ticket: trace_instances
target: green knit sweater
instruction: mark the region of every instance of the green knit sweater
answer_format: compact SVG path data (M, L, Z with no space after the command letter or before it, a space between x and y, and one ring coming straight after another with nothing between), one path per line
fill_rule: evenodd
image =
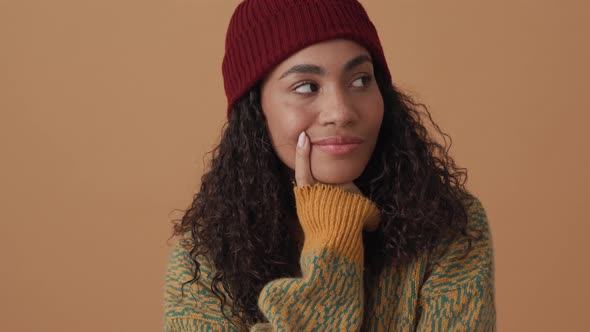
M379 222L379 212L375 204L365 197L330 185L317 184L294 188L298 217L305 236L300 262L302 278L279 278L265 285L258 297L258 306L270 322L247 327L251 331L359 331L363 318L363 300L365 296L363 286L364 247L362 241L362 230L375 230ZM369 331L495 331L496 320L494 286L494 270L492 240L485 211L478 199L472 196L472 202L469 206L469 229L481 231L481 237L473 242L468 255L464 256L468 241L461 237L449 245L439 246L444 253L436 262L425 254L402 266L388 266L381 273L373 290L374 314L369 319ZM169 259L164 298L165 302L165 331L238 331L220 312L218 299L211 290L212 265L201 257L201 277L197 283L185 287L184 297L180 297L182 283L191 279L193 266L189 258L189 239L185 237L176 244Z

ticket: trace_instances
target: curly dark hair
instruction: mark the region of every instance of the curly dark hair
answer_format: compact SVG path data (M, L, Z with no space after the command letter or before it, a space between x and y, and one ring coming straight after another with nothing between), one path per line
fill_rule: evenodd
M211 291L220 299L220 310L227 319L224 307L229 305L232 315L242 323L241 329L267 320L257 307L257 298L264 285L274 279L301 276L299 261L299 246L286 221L296 217L293 186L283 164L272 147L267 124L261 107L259 82L236 103L226 124L219 145L213 149L209 169L202 177L200 190L181 219L175 220L173 236L191 233L191 259L196 267L192 279L182 285L191 284L201 278L197 257L207 255L216 271L212 279ZM465 188L467 169L457 167L449 152L452 141L446 147L446 135L434 122L427 107L398 90L391 81L384 79L383 70L375 63L375 77L384 101L384 116L375 150L363 173L355 182L364 195L373 201L381 211L381 223L376 231L363 233L365 252L365 317L370 317L372 299L370 290L376 281L376 277L386 264L402 264L424 252L433 253L436 247L444 241L462 235L472 238L466 227L468 221L466 201L472 196ZM444 144L437 142L428 132L421 117L420 108L424 109L435 130L442 135Z

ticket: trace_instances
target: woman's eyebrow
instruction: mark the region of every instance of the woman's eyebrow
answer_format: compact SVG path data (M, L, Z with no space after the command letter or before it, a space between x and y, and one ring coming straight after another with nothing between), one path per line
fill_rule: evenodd
M323 68L319 66L310 64L299 64L301 65L296 65L291 68L285 72L280 76L279 80L282 79L290 74L297 73L308 73L323 76L326 74ZM356 67L365 62L372 62L371 58L367 55L360 55L348 61L344 67L342 71L343 73L351 70Z

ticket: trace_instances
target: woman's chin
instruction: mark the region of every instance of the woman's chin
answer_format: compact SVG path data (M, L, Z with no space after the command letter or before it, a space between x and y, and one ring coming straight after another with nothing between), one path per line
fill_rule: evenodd
M359 167L349 167L342 169L334 170L333 168L321 167L316 168L312 167L312 172L315 179L320 182L328 184L339 184L348 183L353 181L357 179L363 173L363 168Z

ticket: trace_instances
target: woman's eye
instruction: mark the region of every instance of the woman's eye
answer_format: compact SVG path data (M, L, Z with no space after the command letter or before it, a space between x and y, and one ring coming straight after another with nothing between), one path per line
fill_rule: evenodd
M370 82L372 78L368 75L367 75L360 77L353 82L353 86L358 87L363 87L367 86ZM356 83L354 82L363 81L364 79L364 82L359 86L354 84Z
M304 94L306 94L315 91L311 91L311 87L315 87L315 85L311 83L305 83L298 86L298 87L294 89L297 93ZM304 88L306 89L303 89Z

